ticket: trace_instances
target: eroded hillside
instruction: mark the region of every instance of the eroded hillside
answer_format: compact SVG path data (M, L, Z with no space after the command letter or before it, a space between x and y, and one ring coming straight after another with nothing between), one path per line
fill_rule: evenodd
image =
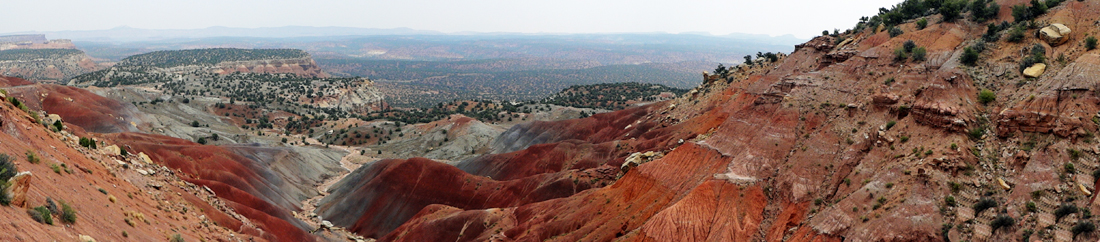
M333 193L318 206L322 217L362 235L388 241L670 241L930 241L1095 240L1094 195L1098 173L1096 137L1099 106L1094 77L1100 54L1088 38L1097 34L1094 24L1100 17L1100 3L1089 1L908 1L873 18L864 19L855 30L818 37L797 47L793 53L763 59L706 77L701 86L671 101L574 120L518 125L500 135L492 153L457 164L458 169L424 159L385 160L359 169L329 191ZM1040 30L1058 23L1073 31L1055 35ZM1028 71L1030 78L1022 72L1035 63L1046 63L1045 72Z

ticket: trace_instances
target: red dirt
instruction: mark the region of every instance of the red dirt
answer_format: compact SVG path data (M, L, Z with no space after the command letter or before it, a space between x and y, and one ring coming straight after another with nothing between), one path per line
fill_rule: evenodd
M178 171L177 175L191 183L210 188L216 194L227 201L239 213L247 217L272 236L265 236L272 240L287 241L312 241L316 238L308 234L305 225L293 217L289 212L299 210L296 201L291 201L261 173L269 172L254 161L218 146L208 146L181 139L157 135L133 133L106 134L105 137L124 145L133 153L144 152L155 162Z
M191 194L171 186L164 187L168 192L152 191L148 188L134 186L120 171L106 168L101 162L112 162L116 158L78 147L75 140L56 132L48 131L41 125L33 123L29 115L8 103L0 103L0 144L0 153L10 155L20 171L29 171L33 175L27 195L27 207L14 207L0 206L0 217L6 218L0 236L1 241L75 241L78 235L87 235L100 241L123 241L127 240L158 241L178 233L188 241L211 240L227 240L232 232L221 227L202 225L196 204L206 204L183 201ZM77 211L76 224L63 225L58 217L54 219L56 225L47 225L34 222L25 210L32 206L43 206L47 197L57 201L65 201ZM144 214L148 224L138 221L132 226L124 222L129 211ZM192 208L187 212L172 212L160 209L162 202L170 202L173 207ZM41 159L39 164L31 164L24 158L27 151L33 151ZM73 171L56 173L50 169L50 165L64 164ZM29 84L17 78L0 77L5 84ZM248 235L236 234L236 238L249 239ZM117 201L109 202L108 195L116 197ZM108 194L101 193L100 189Z

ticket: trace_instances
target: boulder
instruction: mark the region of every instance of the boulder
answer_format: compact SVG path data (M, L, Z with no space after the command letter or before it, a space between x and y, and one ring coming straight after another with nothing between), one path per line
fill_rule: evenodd
M104 154L110 155L117 156L121 154L121 152L120 148L116 145L111 145L109 146L104 148L103 151L106 153Z
M31 172L27 171L28 172L21 172L14 176L8 180L9 185L6 189L6 194L10 197L11 205L18 207L23 207L26 202L26 194L29 189L30 181L32 176Z
M1027 68L1023 71L1023 75L1026 77L1031 78L1036 78L1040 76L1045 72L1046 66L1045 64L1041 63L1037 63L1032 66Z
M1056 23L1049 26L1043 28L1039 30L1039 37L1045 41L1052 46L1056 46L1064 43L1068 41L1071 31L1068 27L1060 23Z
M1002 178L997 178L998 183L1001 187L1002 189L1007 190L1011 189L1011 186L1005 182Z
M630 170L630 169L653 160L661 158L664 154L661 152L649 151L644 153L638 152L633 153L626 158L624 163L619 167L623 175Z
M46 120L48 124L52 124L58 121L62 121L62 117L60 115L56 114L48 114Z
M150 157L143 152L139 152L138 157L147 164L153 164L153 162Z
M86 235L79 235L78 237L78 241L83 242L96 242L96 240L90 236Z

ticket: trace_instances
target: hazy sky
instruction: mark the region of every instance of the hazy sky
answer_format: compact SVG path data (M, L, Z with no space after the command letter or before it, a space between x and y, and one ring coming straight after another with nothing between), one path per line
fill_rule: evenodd
M126 26L151 29L194 29L215 26L238 27L325 26L376 28L408 28L449 32L473 31L478 32L569 33L624 32L709 32L713 34L746 33L777 35L792 34L800 38L808 38L820 34L823 29L846 29L854 26L860 16L874 15L879 7L888 7L902 0L728 0L724 1L702 0L388 0L316 0L308 1L266 0L262 1L210 0L0 0L4 10L0 17L0 33L28 31L95 30Z

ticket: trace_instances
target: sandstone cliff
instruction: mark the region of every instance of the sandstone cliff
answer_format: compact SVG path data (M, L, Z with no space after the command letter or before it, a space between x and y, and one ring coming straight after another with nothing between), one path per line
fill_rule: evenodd
M102 68L83 52L78 50L67 50L63 53L47 55L42 55L31 53L35 52L59 51L59 49L21 49L17 50L12 50L0 51L0 56L13 56L13 58L0 58L0 75L14 76L18 76L37 81L58 83L59 82L64 83L70 78L86 73L98 70ZM18 54L14 52L28 52L24 55Z

